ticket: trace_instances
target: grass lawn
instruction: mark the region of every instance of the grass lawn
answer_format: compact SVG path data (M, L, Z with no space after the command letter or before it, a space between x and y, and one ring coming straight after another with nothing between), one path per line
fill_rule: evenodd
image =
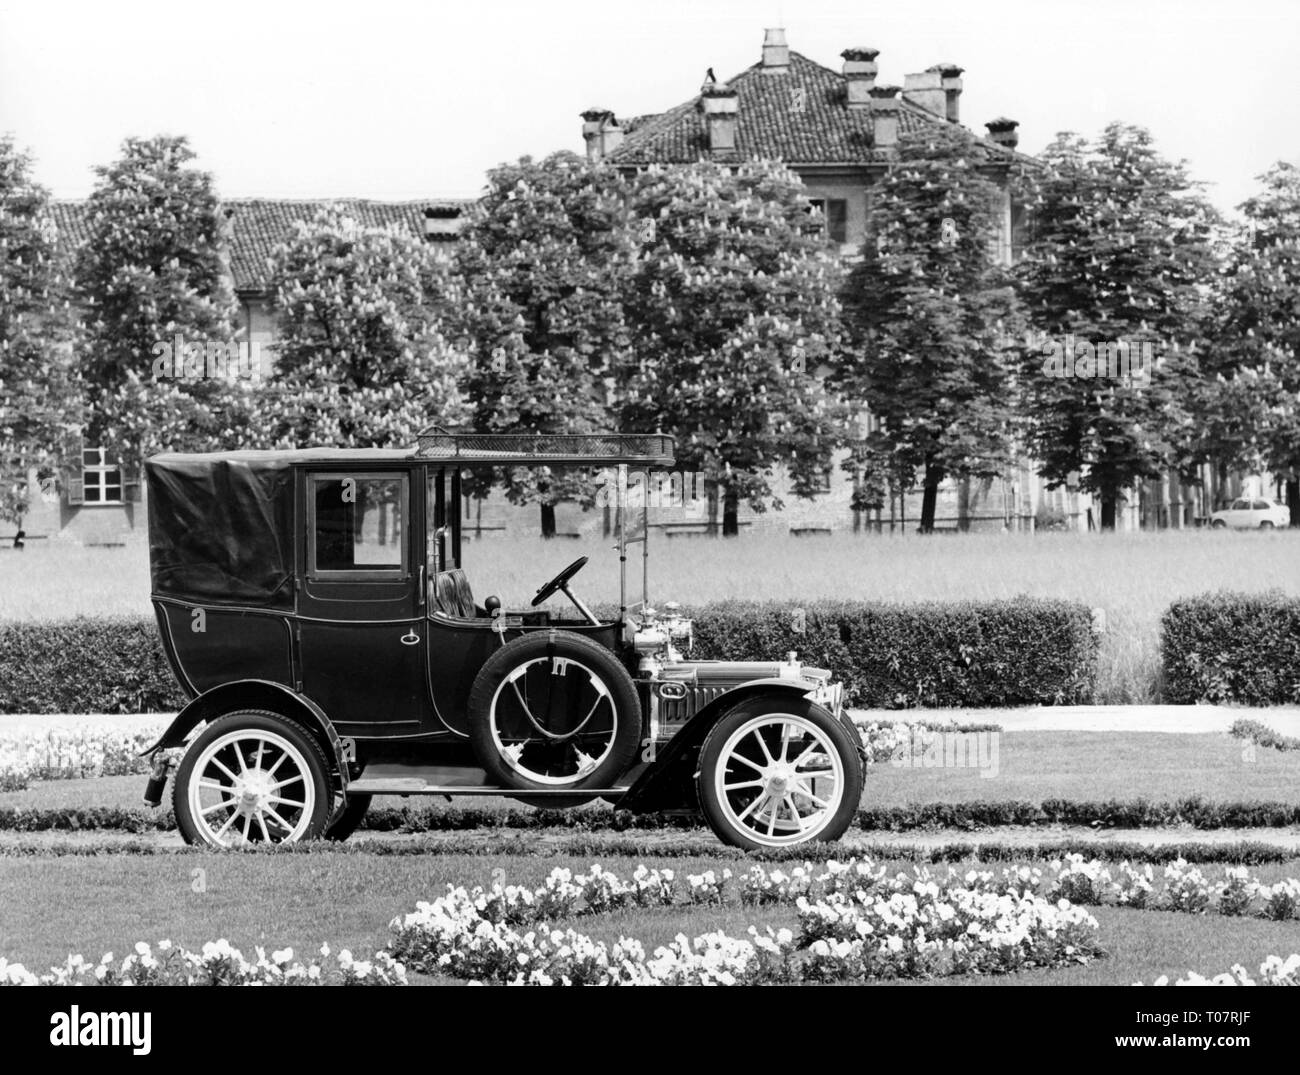
M92 960L111 950L120 960L138 940L170 940L192 948L223 936L250 955L254 946L290 946L304 958L324 943L366 954L388 943L387 923L421 899L442 893L444 884L539 883L555 866L584 871L592 864L586 859L460 856L394 858L374 855L265 856L212 853L149 857L41 858L0 860L0 954L41 972L75 951ZM942 978L946 984L991 981L1009 984L1125 984L1189 970L1215 974L1240 961L1254 969L1265 956L1300 951L1300 929L1292 923L1094 908L1110 958L1091 966L1055 971L1039 971L998 979ZM732 903L726 907L635 910L573 920L573 928L609 942L624 934L642 940L650 951L682 932L692 937L720 928L740 936L748 925L793 925L792 908L744 908ZM603 864L623 875L639 863L684 873L744 867L734 860L702 859L606 859ZM1286 871L1275 868L1256 871L1263 877Z
M957 802L979 800L1020 800L1038 802L1051 797L1078 800L1174 800L1198 795L1213 801L1300 801L1300 753L1257 748L1251 756L1243 752L1243 742L1223 734L1194 734L1033 731L1003 733L999 739L997 776L985 776L976 768L909 768L885 763L875 766L868 777L863 802L867 806L901 806L916 802ZM64 807L140 805L145 779L142 775L88 780L63 780L36 783L25 791L0 793L0 806ZM444 800L388 797L377 800L380 806L436 806ZM523 808L507 799L460 799L457 806Z
M658 539L651 545L651 592L656 604L669 599L695 603L734 598L807 601L822 597L902 601L1002 598L1023 594L1077 599L1106 610L1108 627L1100 658L1098 702L1116 704L1158 701L1158 627L1160 614L1176 597L1219 589L1300 591L1300 531L1246 532L1200 530L1126 533L975 534L934 537L841 534L815 539L747 534L730 540ZM0 619L58 619L78 615L131 614L151 617L146 548L139 542L120 549L90 549L33 541L26 551L0 553ZM580 554L592 557L576 584L580 595L592 602L617 602L618 561L598 531L580 540L555 541L499 536L466 541L463 559L477 595L499 594L508 608L528 602L538 585Z

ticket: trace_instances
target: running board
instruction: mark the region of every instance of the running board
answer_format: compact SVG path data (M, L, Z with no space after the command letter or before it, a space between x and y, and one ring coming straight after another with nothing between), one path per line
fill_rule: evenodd
M526 789L481 785L443 785L429 784L405 778L395 779L372 778L355 780L349 783L348 794L389 795L417 795L531 797L613 796L626 794L630 786L607 788L557 789Z
M357 778L349 781L348 793L375 795L411 795L526 796L550 797L622 795L629 787L566 789L518 789L485 784L486 773L480 769L456 767L380 763L368 765Z

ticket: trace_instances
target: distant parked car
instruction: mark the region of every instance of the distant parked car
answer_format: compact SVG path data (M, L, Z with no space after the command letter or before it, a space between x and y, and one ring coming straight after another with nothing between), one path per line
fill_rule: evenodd
M1285 505L1278 502L1259 498L1238 498L1227 508L1214 512L1210 518L1210 525L1215 528L1231 527L1236 528L1264 528L1285 527L1290 524L1290 509Z

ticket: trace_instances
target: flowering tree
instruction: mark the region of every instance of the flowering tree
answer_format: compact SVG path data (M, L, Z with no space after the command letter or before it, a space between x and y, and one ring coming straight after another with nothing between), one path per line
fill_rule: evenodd
M817 373L837 361L841 347L840 266L810 225L810 207L799 179L782 165L765 162L726 165L704 161L694 165L649 169L632 180L633 235L640 249L628 281L626 305L634 346L619 376L623 421L630 430L671 432L677 439L677 461L723 491L723 534L738 533L738 505L743 499L759 511L772 499L771 480L775 466L787 465L797 495L813 495L828 465L836 439L837 409Z
M1287 481L1292 525L1300 525L1300 356L1300 167L1281 161L1261 177L1262 190L1242 205L1245 221L1222 279L1213 345L1202 358L1201 427L1205 436L1205 454L1223 470L1233 465L1272 469Z
M413 444L420 429L435 423L456 423L462 411L456 380L461 362L440 331L440 311L447 301L448 276L425 241L399 228L364 227L335 207L325 207L310 221L297 224L294 237L274 251L270 274L279 329L275 380L255 400L263 444L282 447L318 445L354 447L395 446Z
M0 518L20 524L35 490L28 488L29 471L35 470L39 479L52 478L66 456L75 450L70 435L77 429L79 402L70 376L65 288L46 191L32 180L30 157L16 149L11 138L0 138Z
M190 166L195 155L184 137L159 136L151 139L127 138L118 161L95 169L100 179L88 202L88 237L78 254L75 270L76 295L84 310L76 347L77 365L87 411L86 442L112 450L127 466L160 449L200 450L226 444L235 432L225 414L227 386L221 379L182 380L153 373L159 347L179 337L190 347L226 343L232 336L235 308L225 264L225 247L219 205L210 174Z
M631 341L621 302L632 255L627 226L626 185L616 170L592 165L572 153L559 152L537 163L529 158L491 170L487 193L470 214L457 254L456 268L463 294L456 317L457 330L473 359L465 388L473 403L473 427L485 431L519 431L556 434L604 431L614 426L613 386L616 373L626 366ZM543 537L555 534L555 505L564 499L592 504L595 490L590 475L540 468L514 468L499 475L511 502L540 504Z
M1117 506L1126 487L1192 463L1196 436L1190 405L1198 373L1192 346L1202 331L1216 266L1213 241L1219 222L1212 208L1197 194L1182 165L1159 156L1148 131L1115 122L1091 145L1075 135L1061 135L1042 155L1048 167L1033 207L1034 236L1021 269L1022 293L1034 327L1059 341L1068 339L1090 349L1073 376L1046 376L1043 352L1029 353L1024 369L1032 446L1050 485L1061 485L1077 473L1080 487L1100 496L1103 529L1114 528ZM1099 344L1116 345L1144 344L1157 360L1139 376L1102 376L1091 351Z
M875 439L905 485L920 475L924 487L920 531L933 530L939 483L947 476L991 477L1004 472L1010 460L1014 433L1014 350L1010 342L1019 326L1020 314L1008 273L989 256L998 232L999 188L979 171L979 151L958 134L930 129L900 139L899 161L873 190L868 213L868 237L845 291L845 307L856 347L835 378L847 393L866 402L880 423Z

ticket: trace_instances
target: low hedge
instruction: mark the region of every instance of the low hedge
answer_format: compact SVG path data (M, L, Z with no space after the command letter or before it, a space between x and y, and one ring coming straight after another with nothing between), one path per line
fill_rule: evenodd
M1078 602L1022 597L1009 600L896 604L867 602L758 603L724 602L690 610L696 626L696 655L704 658L764 659L796 650L804 663L829 669L845 683L847 704L868 709L1088 704L1093 700L1099 643L1089 607Z
M1143 800L1087 802L1052 798L1039 803L1024 801L985 801L913 804L897 807L864 807L857 812L856 827L863 831L892 832L958 830L974 831L1009 826L1068 826L1101 829L1138 829L1187 826L1200 830L1300 826L1300 803L1265 801L1216 803L1193 797L1168 803ZM640 814L594 806L566 810L498 809L440 805L420 807L377 807L366 814L360 830L373 833L477 833L481 839L505 831L577 832L581 833L702 831L703 818L683 811ZM141 806L35 807L0 806L0 832L112 831L134 833L176 830L171 810L152 810Z
M1219 592L1181 599L1172 604L1162 617L1161 647L1165 681L1164 697L1173 704L1224 703L1263 705L1300 703L1300 598L1275 591L1256 593Z
M166 661L154 619L114 617L82 618L48 622L0 622L0 713L124 713L169 712L181 708L185 699Z
M342 844L326 841L218 852L204 847L169 847L156 841L111 839L73 841L30 838L0 841L0 858L98 857L104 855L210 856L214 854L316 856L362 855L405 856L526 856L534 858L580 857L691 858L715 860L813 862L869 857L876 860L924 863L982 862L1035 863L1075 854L1108 862L1167 864L1178 860L1198 864L1263 865L1295 861L1297 854L1288 847L1260 842L1143 844L1132 842L1061 840L1036 844L952 842L941 845L866 843L850 847L834 843L813 843L748 852L718 844L713 839L604 837L588 834L544 842L521 835L489 840L461 834L447 838L424 837L405 841L357 840Z
M1092 702L1098 644L1088 608L1078 602L1022 598L1004 601L898 604L860 602L772 603L724 602L688 611L696 619L695 657L773 660L794 649L806 664L828 668L845 683L847 703L863 708L988 707L1034 704L1084 704ZM0 713L166 712L180 708L185 699L171 676L152 619L83 618L51 623L0 623Z

